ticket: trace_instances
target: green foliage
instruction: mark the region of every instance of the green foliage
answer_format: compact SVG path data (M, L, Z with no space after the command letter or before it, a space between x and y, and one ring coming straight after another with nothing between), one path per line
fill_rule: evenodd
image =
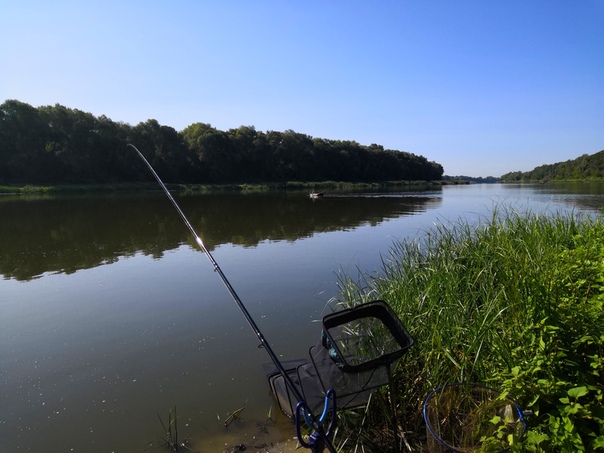
M171 183L202 184L281 183L287 181L338 181L355 182L411 180L440 180L443 173L442 166L423 157L404 152L384 149L378 145L362 146L355 142L318 139L291 130L259 132L252 125L221 131L206 123L195 123L179 132L152 119L134 126L115 122L104 116L96 117L89 113L59 105L36 108L15 100L6 100L0 107L0 184L11 185L34 184L38 185L111 183L148 181L150 176L135 155L125 150L128 143L136 144L164 180Z
M517 397L537 417L533 424L533 432L522 445L524 451L595 451L604 448L604 408L603 404L604 348L604 248L601 229L592 228L584 231L572 239L572 248L563 249L558 255L556 278L559 285L557 306L547 317L526 329L522 336L527 344L512 351L515 365L509 372L501 374L506 377L501 386Z
M604 365L604 223L599 219L523 214L496 211L491 218L472 226L462 221L455 224L436 226L425 234L424 239L397 243L384 261L383 273L377 276L362 276L355 282L346 279L342 283L341 302L347 304L377 298L388 301L417 341L401 363L397 373L402 402L399 419L404 421L403 429L417 434L425 432L421 411L424 398L434 388L452 382L479 382L499 389L534 414L527 418L529 432L521 439L509 438L515 451L600 451L604 442L604 411L602 402Z

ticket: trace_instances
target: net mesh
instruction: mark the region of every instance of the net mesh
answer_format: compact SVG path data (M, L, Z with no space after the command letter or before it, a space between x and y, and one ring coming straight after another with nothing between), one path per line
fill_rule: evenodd
M357 407L366 404L372 391L388 383L386 366L381 366L364 372L344 372L331 357L328 349L320 343L309 349L310 361L288 370L287 374L303 396L307 405L311 411L316 412L322 410L326 392L330 389L335 389L337 409ZM274 373L268 377L271 389L275 395L281 409L287 416L292 417L298 402L287 385L283 376L278 373Z
M499 399L499 392L487 387L476 384L452 384L441 387L430 394L424 404L424 416L429 433L442 445L451 450L465 453L478 451L489 452L498 452L509 448L508 435L512 434L520 437L524 432L525 427L521 412L515 403L508 399ZM431 448L432 451L438 451L438 448Z
M333 388L336 398L337 409L356 407L366 404L372 391L388 383L388 369L393 362L400 358L414 342L387 304L382 301L374 301L328 315L323 320L324 328L321 341L309 349L310 360L287 370L287 375L302 395L309 409L314 412L322 409L326 392ZM269 383L282 411L291 418L295 412L295 408L298 402L291 392L284 377L274 371L269 377Z

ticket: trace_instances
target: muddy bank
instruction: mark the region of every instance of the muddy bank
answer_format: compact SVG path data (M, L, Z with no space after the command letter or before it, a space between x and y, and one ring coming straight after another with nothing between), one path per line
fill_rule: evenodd
M224 450L223 453L236 453L244 451L246 452L261 453L288 453L308 451L299 445L296 439L292 439L276 443L271 442L267 443L259 442L253 442L252 444L248 445L244 443L231 446Z

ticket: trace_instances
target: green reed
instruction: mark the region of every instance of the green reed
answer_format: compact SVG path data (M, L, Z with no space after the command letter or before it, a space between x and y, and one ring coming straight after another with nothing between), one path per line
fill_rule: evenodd
M527 344L528 335L541 325L563 326L556 344L560 344L566 335L595 337L595 356L601 357L603 319L600 299L604 285L604 226L600 220L569 214L547 214L519 213L507 208L496 208L490 216L473 225L463 220L434 226L419 238L395 243L388 254L383 257L383 269L380 275L360 275L355 281L348 277L341 279L339 304L350 305L381 297L388 302L416 340L416 344L399 363L395 373L400 395L402 430L424 434L421 406L427 394L436 387L453 382L476 382L510 390L513 397L528 405L536 405L534 394L539 394L538 382L525 394L525 385L509 379L519 369L534 366L535 346ZM602 366L601 361L590 360L589 368ZM601 406L601 390L595 401ZM563 328L577 330L564 333ZM553 368L544 374L557 372Z

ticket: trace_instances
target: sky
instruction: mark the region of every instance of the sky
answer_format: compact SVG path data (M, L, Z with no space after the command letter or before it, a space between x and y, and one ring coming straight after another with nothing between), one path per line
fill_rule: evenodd
M443 165L446 175L497 176L513 171L528 171L540 165L565 161L604 150L604 0L346 0L108 0L68 1L0 0L0 103L12 98L36 107L58 104L133 125L152 119L180 131L192 123L204 122L224 131L244 125L263 132L292 130L318 138L355 141L418 154Z

